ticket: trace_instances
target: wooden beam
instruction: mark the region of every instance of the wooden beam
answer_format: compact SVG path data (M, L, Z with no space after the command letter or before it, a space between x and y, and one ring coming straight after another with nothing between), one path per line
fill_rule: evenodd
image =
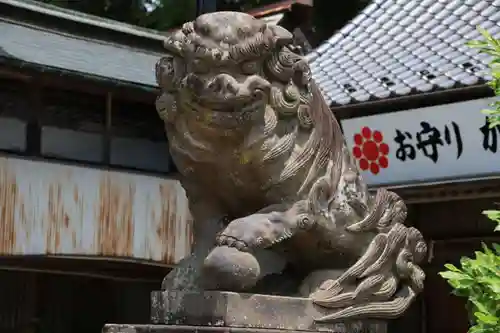
M28 81L32 80L32 76L15 71L9 68L5 67L1 66L3 67L0 67L0 78L12 79L22 81Z
M96 95L105 96L108 92L112 92L114 98L126 101L137 102L148 104L154 104L156 98L159 92L159 88L155 89L153 86L149 91L145 86L143 90L140 86L125 85L118 82L106 81L98 81L71 73L41 72L32 68L17 68L4 66L0 67L3 71L4 75L8 75L10 78L18 80L38 80L45 87L51 87L82 92Z

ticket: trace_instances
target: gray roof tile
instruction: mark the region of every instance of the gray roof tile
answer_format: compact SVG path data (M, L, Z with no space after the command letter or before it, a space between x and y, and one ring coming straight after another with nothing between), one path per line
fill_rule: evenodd
M491 78L487 68L490 57L466 46L465 41L482 38L476 28L477 24L486 29L496 38L500 38L500 0L374 0L359 15L308 56L313 75L329 103L340 105L421 93L437 90L481 84Z

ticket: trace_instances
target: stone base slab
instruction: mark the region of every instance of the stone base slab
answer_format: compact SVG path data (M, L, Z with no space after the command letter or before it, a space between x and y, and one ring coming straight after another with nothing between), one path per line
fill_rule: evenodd
M258 331L272 332L276 331L320 331L350 333L387 333L387 323L382 321L371 321L367 320L324 324L316 322L314 319L322 317L333 311L314 305L310 299L267 295L251 294L228 292L208 292L192 293L177 291L154 291L151 296L151 323L161 325L186 325L190 327L197 327L214 328L218 327L247 329L245 332Z
M304 331L294 330L265 329L251 328L227 327L188 326L174 325L144 325L122 324L106 324L101 333L304 333ZM357 328L353 327L350 329L342 329L331 331L335 333L365 333L380 332L372 330L369 328Z

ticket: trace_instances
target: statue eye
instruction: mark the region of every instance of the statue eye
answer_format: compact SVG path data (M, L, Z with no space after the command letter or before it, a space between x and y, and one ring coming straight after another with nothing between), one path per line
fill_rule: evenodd
M259 63L256 61L247 61L241 64L241 69L243 73L248 75L255 74L259 72Z

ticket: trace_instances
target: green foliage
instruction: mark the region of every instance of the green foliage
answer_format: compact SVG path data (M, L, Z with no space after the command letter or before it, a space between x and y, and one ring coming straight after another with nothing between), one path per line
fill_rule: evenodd
M41 2L85 13L115 20L146 28L163 31L178 27L187 21L194 19L196 15L196 0L35 0ZM341 3L329 0L314 0L313 22L318 40L323 40L329 38L337 30L343 27L348 21L352 19L364 8L369 4L371 0L352 0ZM217 0L217 10L246 11L278 2L281 0Z
M495 231L500 231L500 211L498 210L487 210L482 212L485 215L491 220L497 223L497 226L495 227Z
M80 0L76 1L72 0L38 0L38 1L81 12L111 19L147 28L158 30L166 30L179 26L185 22L193 19L196 14L196 0Z
M172 28L181 26L182 24L195 18L196 14L196 0L161 0L157 1L150 1L153 3L152 8L155 8L146 15L141 18L137 25L157 30L164 31Z
M500 40L493 38L487 31L480 27L478 29L484 37L484 40L479 40L471 41L467 43L470 47L477 48L482 53L492 56L492 59L489 65L492 72L493 79L487 84L494 90L496 96L500 96ZM488 110L483 110L482 112L489 116L490 123L490 127L494 127L500 124L500 101L496 101L491 104L492 109Z
M460 269L450 263L445 265L447 271L438 273L454 288L453 294L468 298L468 307L471 317L472 326L468 333L500 333L500 244L493 244L492 250L483 243L483 251L475 251L475 258L462 257L460 261ZM478 48L480 52L493 56L490 66L493 78L489 84L496 94L500 96L500 40L496 40L485 30L479 27L478 29L484 37L485 41L472 41L467 44L472 47ZM489 117L490 126L494 127L500 125L500 102L494 102L491 110L483 110ZM500 210L487 210L482 213L497 224L494 231L500 231Z
M196 0L77 0L36 0L38 1L81 12L115 20L146 28L163 31L181 26L183 23L194 19L196 15ZM266 5L276 2L276 0L218 0L217 5L222 9L228 10L245 11L260 6Z
M447 271L438 273L454 288L454 294L458 296L468 298L470 312L473 316L472 321L474 325L469 331L469 333L496 333L500 332L500 244L493 244L493 249L489 248L483 243L483 252L479 251L475 252L475 258L471 258L463 257L460 262L460 269L451 264L446 264ZM500 220L498 224L500 227Z

